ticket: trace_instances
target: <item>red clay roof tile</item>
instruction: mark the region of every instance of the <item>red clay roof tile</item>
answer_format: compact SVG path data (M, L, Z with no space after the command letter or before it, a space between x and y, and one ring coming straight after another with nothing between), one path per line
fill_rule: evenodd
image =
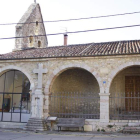
M14 59L18 59L41 58L60 57L74 57L81 56L79 57L91 56L95 57L93 56L114 55L133 54L140 54L140 40L133 40L129 41L124 41L108 42L98 43L80 44L76 45L60 46L55 47L39 48L33 48L17 51L1 55L0 56L0 60Z

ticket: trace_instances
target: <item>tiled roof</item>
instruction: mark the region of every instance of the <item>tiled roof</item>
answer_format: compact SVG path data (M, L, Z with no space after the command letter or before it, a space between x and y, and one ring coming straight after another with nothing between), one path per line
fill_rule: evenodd
M38 58L42 58L61 57L78 57L92 56L90 57L99 56L115 55L132 54L140 54L140 40L133 40L129 41L121 41L111 42L97 43L81 44L77 45L59 46L55 47L39 48L29 48L31 49L17 51L1 55L0 56L0 60L9 59L21 59Z

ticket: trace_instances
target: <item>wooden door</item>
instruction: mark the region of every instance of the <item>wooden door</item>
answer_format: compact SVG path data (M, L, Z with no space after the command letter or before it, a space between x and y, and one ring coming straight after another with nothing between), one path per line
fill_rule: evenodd
M125 98L126 96L125 101L125 106L127 111L140 111L140 76L126 76L125 79Z

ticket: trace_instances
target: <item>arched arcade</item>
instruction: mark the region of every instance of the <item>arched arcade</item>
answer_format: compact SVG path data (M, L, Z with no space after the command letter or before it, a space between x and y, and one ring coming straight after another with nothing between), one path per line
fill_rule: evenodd
M61 71L57 75L52 81L50 85L49 106L49 115L52 116L56 116L59 118L66 118L77 117L75 118L83 117L87 119L99 119L100 115L100 99L99 95L100 91L99 85L94 75L88 71L84 69L75 67L71 67Z

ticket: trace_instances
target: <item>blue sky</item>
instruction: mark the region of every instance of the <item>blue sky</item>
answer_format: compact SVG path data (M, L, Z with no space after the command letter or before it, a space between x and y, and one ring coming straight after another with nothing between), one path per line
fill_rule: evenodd
M76 18L96 16L123 13L138 11L140 11L140 0L36 0L40 4L44 20L44 21L49 20L67 19L72 18ZM135 14L133 15L122 16L114 17L97 19L87 20L76 21L56 23L45 23L46 32L47 34L52 33L64 32L64 28L66 27L68 31L88 30L90 29L105 28L119 26L131 25L136 24L140 24L140 14ZM129 40L140 39L140 27L134 27L136 28L131 28L112 30L93 32L84 33L76 34L70 34L68 37L68 44L78 44L96 42L118 41L119 40ZM18 22L22 16L26 11L30 5L35 0L1 0L0 9L0 23ZM0 26L0 38L7 37L15 36L15 25L11 25L7 26ZM13 40L0 40L1 54L4 53L10 52L14 49L15 41ZM63 36L61 35L59 36L49 36L48 38L49 46L54 46L63 45Z

